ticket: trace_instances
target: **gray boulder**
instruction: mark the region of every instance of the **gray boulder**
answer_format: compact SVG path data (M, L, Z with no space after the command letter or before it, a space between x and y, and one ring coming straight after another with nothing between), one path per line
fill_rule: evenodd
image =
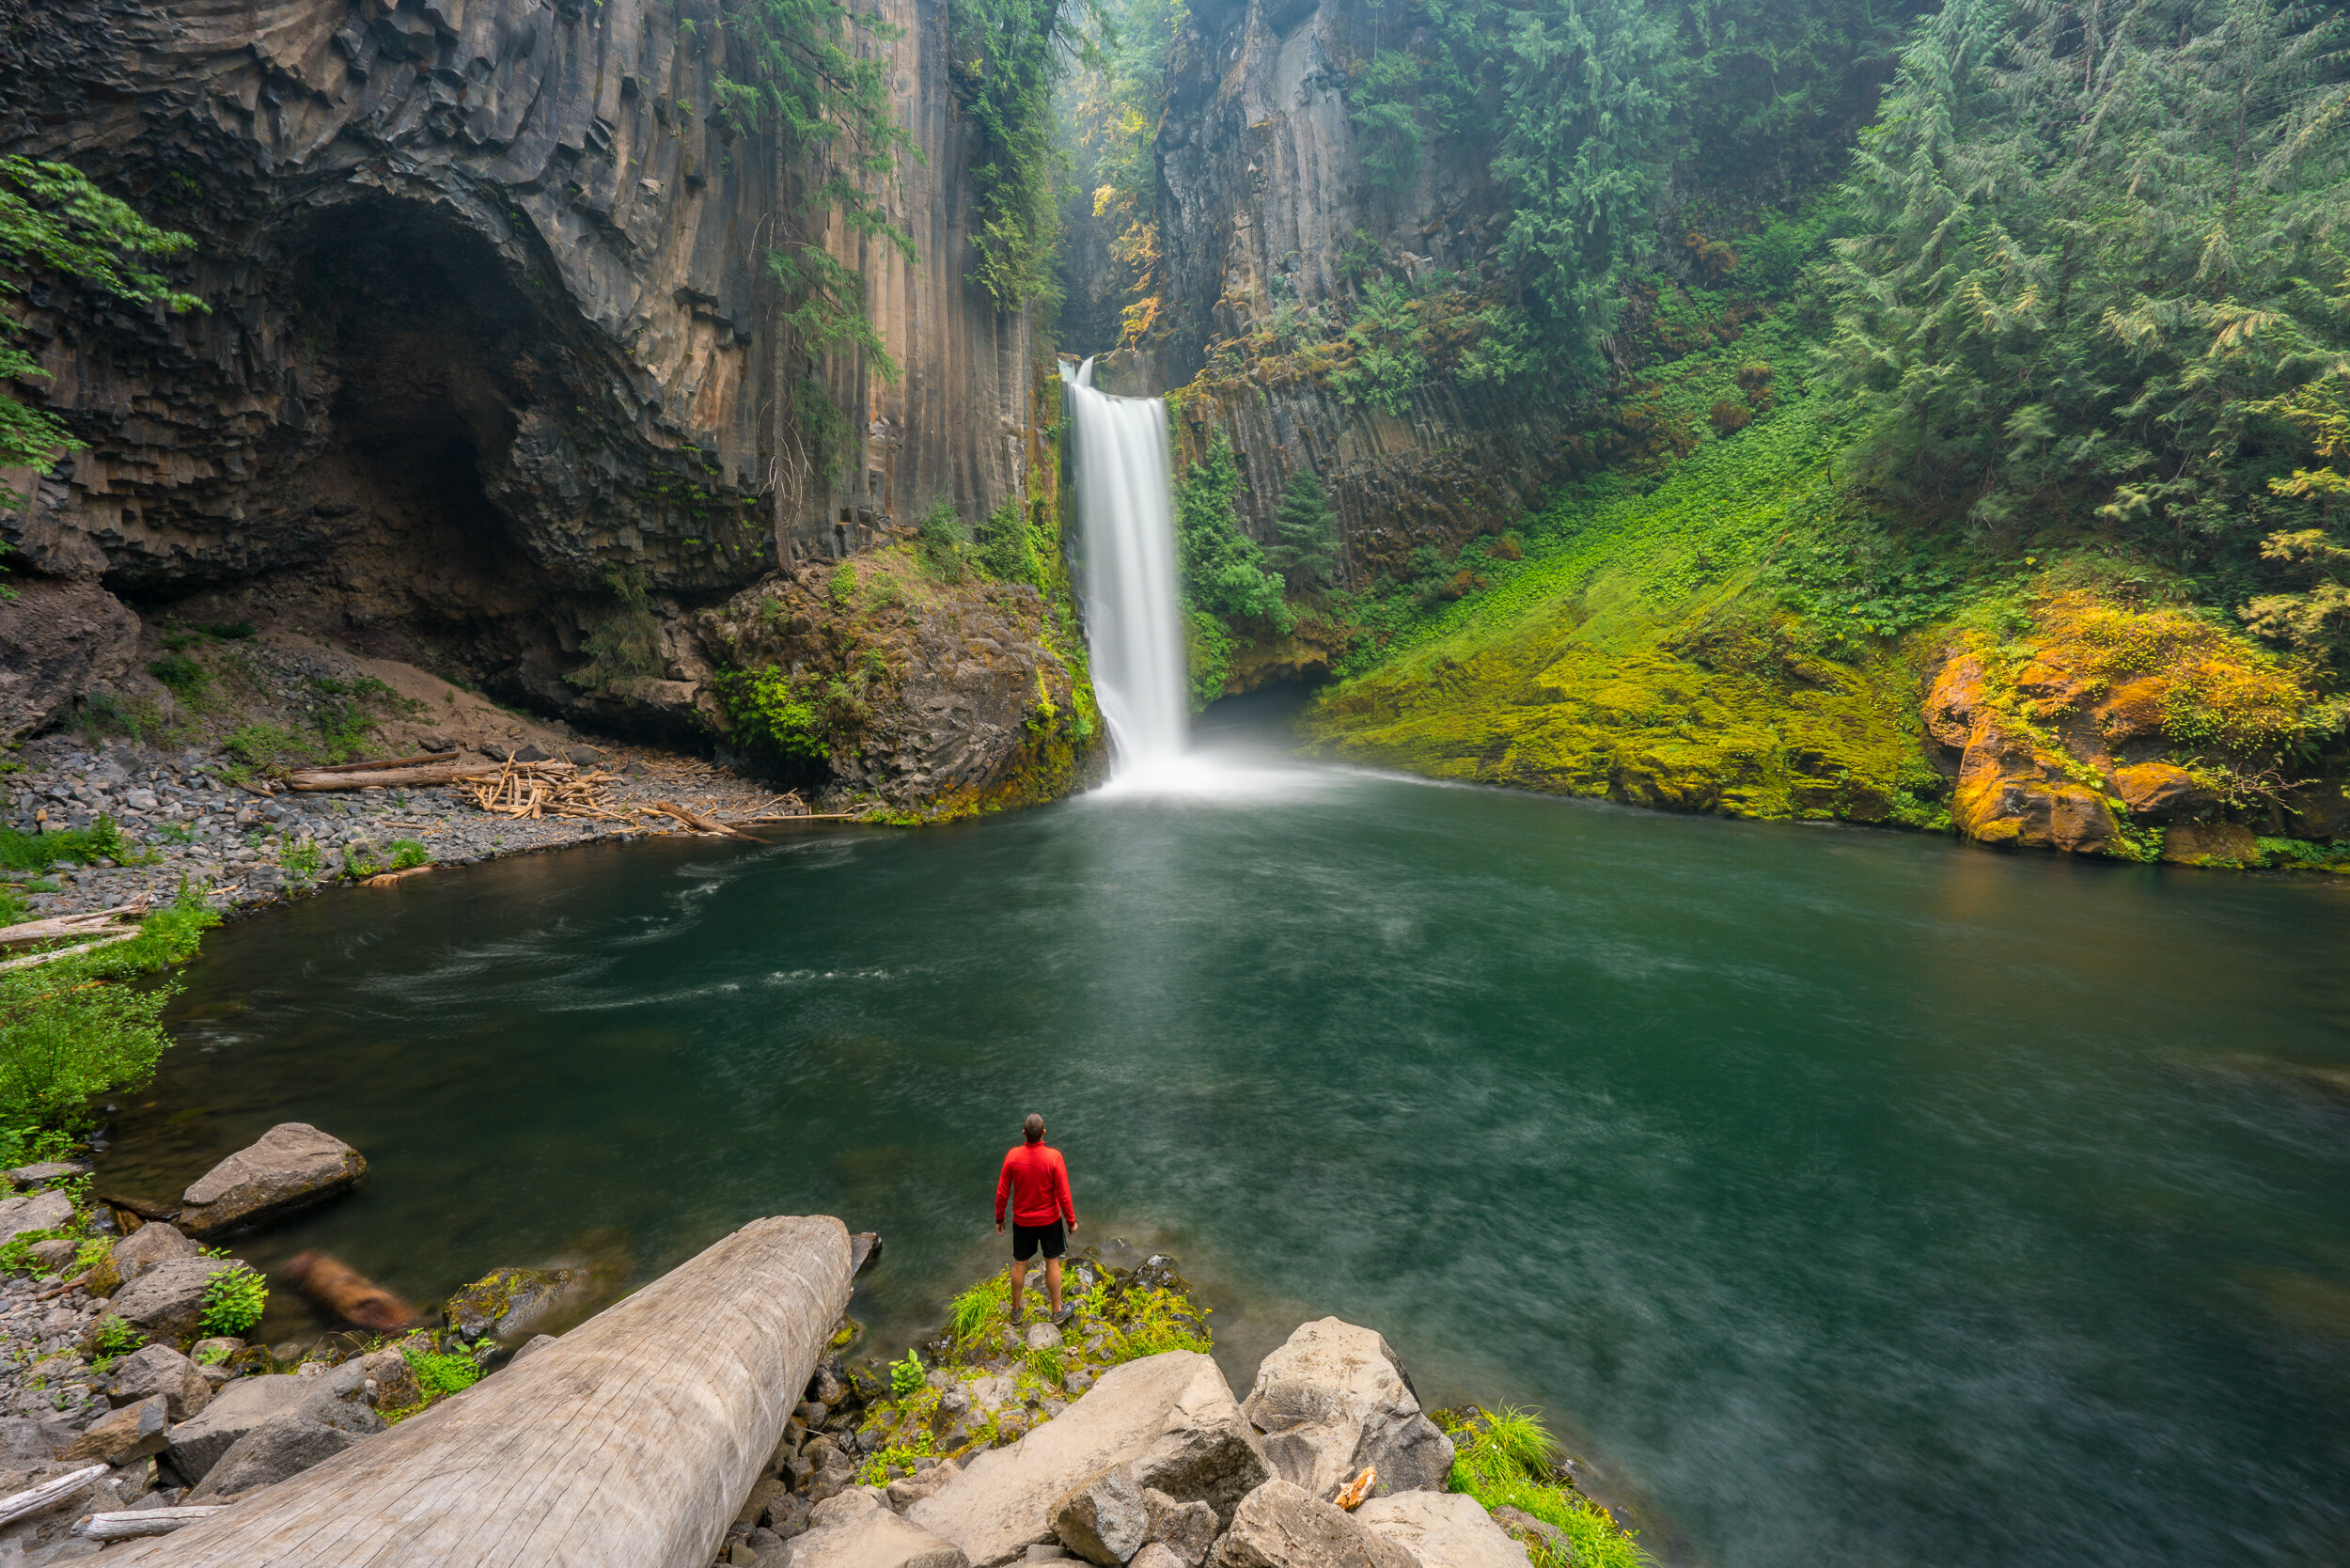
M386 1422L364 1403L365 1378L363 1365L354 1361L311 1378L281 1373L239 1378L224 1387L200 1415L172 1429L167 1452L174 1468L191 1483L203 1479L240 1440L276 1418L292 1413L356 1437L385 1430Z
M302 1386L308 1381L290 1374L269 1374L241 1378L223 1387L202 1413L170 1430L167 1453L173 1467L189 1482L200 1482L235 1443L274 1417L295 1409L311 1392Z
M960 1546L976 1568L994 1568L1021 1557L1027 1546L1052 1540L1054 1513L1068 1494L1104 1470L1120 1466L1138 1487L1154 1487L1181 1500L1206 1500L1222 1516L1269 1475L1222 1373L1205 1354L1175 1351L1125 1363L1105 1373L1087 1394L1015 1445L981 1452L960 1475L907 1511L906 1518Z
M1240 1505L1214 1559L1217 1568L1418 1568L1411 1554L1399 1544L1371 1531L1351 1515L1286 1481L1276 1479L1256 1489Z
M350 1431L314 1419L299 1409L272 1418L245 1435L228 1448L187 1497L190 1505L213 1501L290 1478L352 1446L359 1438Z
M443 1309L450 1328L462 1340L473 1342L489 1337L502 1345L512 1345L539 1336L540 1326L575 1309L588 1283L583 1272L569 1268L545 1270L501 1266L450 1296Z
M129 1284L162 1262L174 1259L201 1256L200 1247L170 1223L156 1222L147 1224L116 1244L111 1253L116 1277L122 1283Z
M26 1250L42 1273L55 1275L72 1262L79 1250L79 1244L70 1238L53 1238L32 1244Z
M213 1275L234 1268L235 1261L199 1256L168 1258L147 1270L140 1278L118 1290L109 1302L105 1316L129 1323L151 1341L181 1341L194 1338L200 1325L207 1285Z
M66 1463L102 1462L115 1466L163 1450L166 1444L168 1420L165 1399L160 1393L118 1410L93 1424L59 1456Z
M1104 1568L1114 1568L1128 1561L1148 1540L1150 1523L1143 1492L1121 1466L1106 1468L1070 1492L1052 1512L1054 1533L1070 1552Z
M51 1190L44 1190L0 1200L0 1246L24 1233L63 1228L72 1218L73 1205L65 1194Z
M1504 1505L1492 1510L1490 1517L1507 1535L1523 1545L1530 1557L1537 1552L1544 1553L1559 1562L1572 1563L1574 1560L1574 1544L1564 1530L1512 1506Z
M1173 1553L1186 1568L1198 1568L1213 1547L1218 1528L1216 1513L1203 1501L1183 1502L1155 1488L1145 1489L1144 1497L1150 1540Z
M119 1408L158 1395L165 1399L168 1417L174 1422L185 1421L199 1413L212 1400L212 1387L189 1358L166 1345L149 1344L121 1360L104 1389L110 1403Z
M95 579L41 577L11 573L12 593L0 601L0 742L12 743L45 728L68 711L77 695L128 673L138 652L139 622L135 615Z
M817 1504L807 1514L808 1529L784 1542L781 1557L785 1568L968 1568L967 1558L957 1546L884 1508L869 1489L857 1488Z
M85 1164L57 1161L44 1161L11 1169L7 1172L8 1179L18 1187L32 1186L89 1173L91 1168Z
M63 1447L68 1445L75 1435L64 1435L65 1441L58 1441L60 1435L45 1424L28 1418L0 1418L0 1472L35 1469L53 1463Z
M182 1230L202 1236L271 1218L325 1199L356 1184L366 1170L366 1162L356 1150L309 1124L279 1123L250 1147L227 1157L184 1191L178 1223Z
M1453 1461L1452 1444L1423 1414L1394 1353L1380 1334L1331 1317L1305 1324L1261 1363L1243 1411L1260 1435L1260 1448L1276 1471L1314 1497L1327 1500L1369 1466L1377 1467L1374 1496L1443 1486Z
M418 1403L424 1395L413 1366L396 1345L372 1352L362 1358L363 1396L374 1408L399 1410Z
M1532 1568L1528 1548L1509 1534L1473 1497L1461 1494L1419 1490L1367 1500L1355 1512L1355 1518L1371 1532L1404 1548L1425 1568Z
M889 1482L885 1489L886 1499L891 1507L901 1513L942 1488L961 1472L961 1465L953 1460L946 1460L929 1469Z

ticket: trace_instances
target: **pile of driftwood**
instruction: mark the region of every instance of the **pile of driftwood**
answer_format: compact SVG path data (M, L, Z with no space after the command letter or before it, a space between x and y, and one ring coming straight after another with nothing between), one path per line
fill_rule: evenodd
M520 762L509 760L494 772L475 773L458 780L458 788L484 811L517 819L539 819L549 815L612 821L626 821L626 813L611 800L606 787L618 780L618 775L557 761Z
M641 816L666 817L693 831L744 837L740 825L834 819L849 814L814 815L796 792L772 797L756 812L730 823L716 817L714 802L696 807L663 799L640 805L615 799L611 787L622 782L621 775L564 761L545 760L462 765L455 751L305 770L291 775L286 787L303 792L450 785L486 812L516 819L568 817L623 823ZM713 765L692 759L661 758L638 763L646 775L673 784L713 783L728 776Z

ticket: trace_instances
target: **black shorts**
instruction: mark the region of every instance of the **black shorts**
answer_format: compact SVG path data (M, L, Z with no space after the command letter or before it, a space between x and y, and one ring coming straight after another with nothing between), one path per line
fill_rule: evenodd
M1034 1226L1014 1223L1012 1254L1015 1262L1026 1262L1041 1250L1046 1260L1057 1260L1064 1257L1066 1246L1062 1220L1057 1219L1046 1225Z

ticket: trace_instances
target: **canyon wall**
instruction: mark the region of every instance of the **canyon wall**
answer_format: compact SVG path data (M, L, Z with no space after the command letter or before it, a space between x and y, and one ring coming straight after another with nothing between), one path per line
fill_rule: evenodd
M53 578L99 582L141 608L276 622L451 670L533 703L619 722L711 709L682 618L791 561L870 546L940 495L974 516L1024 491L1031 334L969 284L963 173L972 139L945 86L945 7L933 0L885 4L892 98L918 153L885 203L921 258L880 255L796 199L807 171L713 116L725 49L713 0L9 0L0 4L0 149L69 160L156 221L197 238L177 278L210 308L169 317L37 276L22 300L27 344L53 379L31 387L88 444L39 481L30 510L0 523L19 565ZM851 426L831 486L779 485L777 389L808 374L774 353L767 249L805 239L860 268L901 381L838 355L823 377ZM568 684L582 637L611 611L614 567L628 569L669 624L665 679L625 697Z
M1306 310L1353 290L1348 252L1416 280L1449 272L1470 286L1494 275L1507 202L1486 168L1490 149L1434 138L1411 177L1389 186L1373 180L1349 103L1349 79L1379 48L1434 50L1397 15L1360 0L1209 0L1190 10L1171 53L1166 114L1156 139L1163 333L1146 355L1118 354L1100 379L1114 391L1193 388L1179 408L1178 431L1196 449L1216 427L1230 435L1246 483L1240 504L1245 528L1269 539L1274 508L1291 472L1309 466L1324 480L1347 538L1347 576L1356 587L1379 571L1397 573L1418 543L1450 544L1502 527L1564 471L1567 399L1513 385L1506 394L1434 379L1412 392L1395 414L1345 400L1324 384L1261 373L1260 335L1285 306Z

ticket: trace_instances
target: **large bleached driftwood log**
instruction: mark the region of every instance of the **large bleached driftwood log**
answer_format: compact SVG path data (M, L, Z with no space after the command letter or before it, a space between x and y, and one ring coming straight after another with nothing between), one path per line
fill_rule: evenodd
M753 1222L544 1348L459 1395L217 1516L147 1545L112 1548L109 1568L706 1568L778 1440L849 1294L853 1269L850 1233L832 1217L772 1217Z

